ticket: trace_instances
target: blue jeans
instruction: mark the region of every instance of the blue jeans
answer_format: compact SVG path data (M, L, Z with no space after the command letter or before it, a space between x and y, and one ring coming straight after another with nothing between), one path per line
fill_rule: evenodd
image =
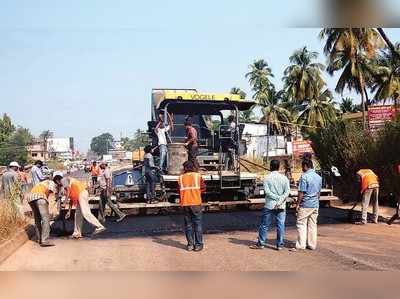
M188 246L194 246L198 247L203 245L202 218L202 206L187 206L183 208L184 212L184 223L185 233L187 240Z
M263 208L262 215L261 224L259 228L259 232L258 241L259 245L266 246L267 236L268 230L270 229L273 219L275 219L277 230L277 242L276 246L279 248L284 247L285 229L286 210L282 209L278 210L274 210Z
M168 161L168 149L167 145L163 145L163 144L159 146L160 155L159 166L161 169L162 170L166 170L168 166L167 167Z

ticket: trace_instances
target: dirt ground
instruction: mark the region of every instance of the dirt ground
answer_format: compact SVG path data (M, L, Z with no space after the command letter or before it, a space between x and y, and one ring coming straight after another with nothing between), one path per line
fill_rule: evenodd
M320 212L319 239L319 247L317 251L291 252L287 249L292 246L296 238L295 219L293 211L288 211L287 224L287 247L283 252L274 251L275 231L269 234L270 248L258 251L251 250L247 247L252 244L256 238L256 233L261 211L237 211L222 213L209 213L204 215L205 241L205 249L198 253L185 251L185 239L182 232L182 215L152 216L130 216L123 223L117 224L111 220L107 222L107 232L94 239L87 238L78 241L54 236L55 247L42 248L32 241L28 242L4 262L0 266L0 270L40 271L61 270L84 270L97 271L120 270L157 271L203 270L212 271L321 271L344 270L400 270L400 250L398 245L400 240L400 224L389 226L384 223L359 226L347 223L347 211L336 208L322 208ZM69 222L68 231L72 228Z

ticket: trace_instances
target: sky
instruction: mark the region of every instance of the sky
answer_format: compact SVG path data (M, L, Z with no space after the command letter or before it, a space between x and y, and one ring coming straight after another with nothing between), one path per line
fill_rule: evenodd
M228 92L232 86L239 86L251 96L250 88L244 75L253 61L262 58L268 62L275 76L273 81L278 88L282 87L283 72L289 63L288 58L295 50L304 46L321 53L319 61L326 62L322 52L323 43L318 39L319 28L300 28L288 27L297 22L313 19L315 12L310 5L316 0L292 1L288 0L274 1L257 0L249 1L222 0L184 1L175 0L154 1L90 0L84 1L2 0L0 15L0 113L7 113L17 125L29 128L35 136L48 129L52 130L56 137L74 137L78 149L84 152L88 150L91 138L104 132L111 132L117 140L121 135L131 137L136 129L145 128L150 116L151 88L194 88L206 92ZM400 41L400 29L388 29L387 33L393 41ZM328 87L334 89L336 79L326 76Z

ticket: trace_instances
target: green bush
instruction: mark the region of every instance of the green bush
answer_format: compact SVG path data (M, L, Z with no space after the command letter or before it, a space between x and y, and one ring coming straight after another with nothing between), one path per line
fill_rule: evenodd
M388 124L373 136L368 132L363 131L359 124L347 121L340 120L310 135L315 153L320 162L323 169L329 169L333 166L337 166L342 176L339 181L341 189L348 195L352 195L356 188L355 180L355 173L362 168L370 168L379 176L383 193L393 192L400 196L400 178L395 171L395 165L400 164L400 117L398 119Z

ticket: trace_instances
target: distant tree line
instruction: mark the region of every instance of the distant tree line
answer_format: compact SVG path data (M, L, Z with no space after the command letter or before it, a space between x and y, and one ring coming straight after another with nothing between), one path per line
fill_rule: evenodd
M0 165L8 165L12 161L17 161L19 164L23 165L27 164L29 160L28 155L27 146L32 143L33 137L29 130L20 126L16 127L12 122L11 118L7 114L3 114L0 118Z
M100 156L107 154L109 150L114 149L114 138L112 134L108 133L104 133L92 138L90 148L93 152ZM148 140L147 135L144 130L138 129L134 134L133 138L125 137L121 139L123 149L127 151L133 151L147 145Z

